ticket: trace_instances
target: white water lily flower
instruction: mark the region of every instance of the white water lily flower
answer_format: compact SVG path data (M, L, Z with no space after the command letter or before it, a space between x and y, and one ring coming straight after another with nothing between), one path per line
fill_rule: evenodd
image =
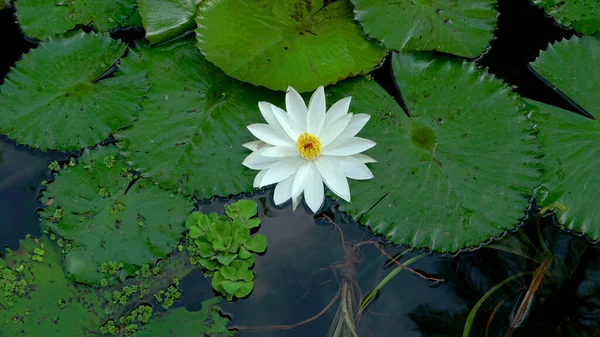
M254 187L262 187L276 183L274 194L274 202L278 206L291 198L294 211L299 203L303 194L308 207L316 213L322 205L325 197L323 182L334 193L349 203L351 199L347 178L363 180L374 177L365 164L376 160L360 153L376 145L374 142L356 136L371 117L366 114L356 114L348 113L351 97L346 97L333 104L326 113L324 88L320 87L314 92L307 107L301 96L290 86L287 91L285 101L287 112L269 102L258 102L260 112L268 124L253 124L248 126L249 131L259 139L242 145L252 151L242 163L250 169L260 170L254 181Z

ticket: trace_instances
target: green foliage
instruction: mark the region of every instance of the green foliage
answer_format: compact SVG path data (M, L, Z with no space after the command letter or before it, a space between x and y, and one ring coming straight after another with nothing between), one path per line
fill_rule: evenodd
M188 247L193 255L192 259L193 263L204 268L206 276L213 278L212 283L214 289L226 296L228 300L232 300L234 296L240 298L247 296L253 289L253 282L254 275L251 270L254 263L254 253L263 253L267 246L266 238L260 233L250 237L250 229L260 225L260 220L254 217L256 213L256 202L249 200L241 200L226 206L226 214L219 216L214 212L207 215L200 212L191 213L186 223L189 233L189 238L194 242Z
M25 33L30 37L41 39L68 31L73 29L78 25L91 25L96 31L105 32L118 26L124 26L127 19L135 13L136 0L106 0L98 1L92 0L64 1L58 2L55 0L20 0L15 3L17 11L17 18Z
M558 204L564 206L564 210L556 210L557 216L561 224L570 229L587 234L594 240L600 239L600 208L596 207L600 194L600 183L596 169L600 163L598 156L594 155L600 143L600 122L538 102L531 102L539 108L533 114L539 132L537 137L542 146L544 156L542 160L544 171L541 185L536 192L536 200L543 208ZM600 41L590 37L579 38L575 37L556 43L540 54L539 58L531 64L532 68L555 88L562 92L596 118L600 117L600 78L594 75L600 73Z
M198 47L206 58L231 76L242 81L276 90L285 90L290 85L300 92L311 91L321 85L333 84L344 78L368 72L381 62L385 51L362 35L359 27L354 23L351 3L347 0L336 1L323 6L323 0L253 1L223 0L207 0L200 3L197 24Z
M139 43L137 49L129 52L128 57L122 61L121 68L125 73L135 73L146 70L151 87L147 99L142 104L144 111L132 127L115 134L119 141L118 145L132 166L164 188L194 195L201 199L219 195L224 196L251 191L255 173L241 165L248 151L240 145L253 139L246 126L253 123L263 122L257 103L262 100L278 103L283 101L283 95L241 83L229 78L202 57L196 47L193 38L181 40L151 48Z
M222 300L218 297L203 301L201 310L197 312L189 312L183 308L179 308L162 313L157 314L156 319L151 320L149 324L140 328L132 337L139 337L171 336L182 337L224 337L233 336L235 332L226 329L230 319L221 316L219 309L215 306Z
M107 304L107 297L91 289L73 284L67 279L59 262L62 258L57 252L57 248L47 237L40 239L29 239L21 242L21 247L16 251L8 251L3 263L0 259L0 324L2 328L0 335L5 336L45 336L49 337L70 336L94 336L93 327L100 327L102 318L97 314L103 312ZM42 262L33 258L39 256L41 251L44 252Z
M368 35L381 41L388 48L397 50L416 51L438 51L465 57L473 58L479 55L488 47L489 43L494 37L493 32L496 26L496 0L472 0L450 1L444 0L420 1L363 0L352 0L355 6L355 17Z
M34 148L67 151L77 150L100 143L116 130L132 124L140 109L139 101L149 88L143 71L126 75L116 75L108 78L103 76L119 59L126 49L126 45L116 41L105 35L78 33L65 38L48 39L23 57L11 71L0 89L0 132L10 138Z
M82 283L95 284L105 277L110 280L131 275L136 268L147 263L154 263L159 258L164 258L177 244L185 229L184 223L192 204L179 196L171 196L146 179L140 179L131 185L127 177L125 161L120 158L117 148L113 146L99 147L92 151L85 150L77 166L65 169L56 174L56 181L48 185L41 201L45 204L51 199L54 201L40 213L43 221L42 225L63 238L72 241L72 249L66 253L67 270L75 280ZM142 227L138 225L141 220L146 224ZM60 217L55 216L60 209Z
M520 101L499 81L477 70L473 64L441 59L433 59L428 55L395 54L392 62L395 76L410 114L410 118L393 106L393 101L378 88L371 82L358 82L332 90L334 99L352 94L353 102L361 102L361 106L350 106L353 113L368 112L374 113L369 122L361 132L361 136L374 141L378 144L367 153L379 161L372 166L374 178L368 181L351 181L352 203L340 202L340 208L395 244L408 244L414 247L426 247L438 251L456 251L462 248L475 246L517 225L522 217L538 180L539 174L536 168L538 149L531 134L533 126L526 117ZM379 95L370 92L380 90Z
M139 8L143 23L146 33L145 38L152 44L164 42L177 37L193 29L195 25L195 20L197 5L200 0L138 0Z
M584 34L593 34L596 32L600 31L600 2L596 0L532 0L532 2L543 8L546 13L554 18L559 23L565 26L572 28L579 33Z

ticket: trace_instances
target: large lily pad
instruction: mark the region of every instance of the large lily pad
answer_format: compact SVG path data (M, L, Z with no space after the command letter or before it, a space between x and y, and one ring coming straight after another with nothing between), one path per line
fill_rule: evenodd
M571 27L576 31L582 34L593 34L596 32L600 31L600 2L596 0L532 0L532 2L543 8L546 13L554 18L559 23L565 26Z
M146 68L151 87L147 100L143 102L144 109L134 126L115 135L124 154L132 166L164 188L190 194L195 193L200 199L217 195L225 196L251 190L255 172L245 169L241 164L248 152L240 145L253 139L245 127L250 124L261 122L262 117L258 109L258 101L264 100L280 104L285 95L240 83L228 77L201 56L192 39L185 39L162 46L153 48L142 46L131 52L122 64L122 71L134 73Z
M197 30L198 46L207 59L215 64L229 75L243 81L277 90L285 90L290 85L300 92L312 90L319 86L335 83L341 79L370 71L381 61L384 55L384 50L365 38L353 20L352 7L348 0L341 0L323 6L323 0L307 0L269 1L207 0L200 3L197 21Z
M600 208L596 206L600 196L600 182L597 169L600 164L600 157L596 154L600 146L600 122L586 117L537 102L534 103L539 107L539 112L533 114L539 132L538 138L543 147L544 157L542 161L544 168L541 185L536 194L536 201L544 207L557 203L562 204L566 209L555 208L560 223L566 227L586 234L595 240L600 239ZM552 85L559 89L594 117L600 117L600 78L594 75L600 73L600 41L589 37L580 38L574 37L570 40L556 43L541 54L531 66Z
M44 336L51 337L74 336L90 337L99 335L93 330L101 325L103 312L107 302L106 296L102 296L92 289L74 284L67 279L60 263L62 258L57 251L56 244L44 237L40 239L32 239L21 241L21 247L16 251L8 251L4 260L7 268L4 272L14 275L14 284L20 283L24 288L24 293L16 296L7 297L5 291L0 291L0 336L15 337ZM0 259L0 271L3 263Z
M66 38L48 39L24 56L11 71L0 89L0 133L18 142L35 148L67 151L76 150L99 143L116 130L132 124L140 108L138 102L148 89L144 71L106 78L101 78L119 59L126 49L126 45L103 35L79 33Z
M438 51L465 57L473 58L481 54L488 47L490 40L494 38L493 31L496 26L496 0L468 0L454 1L436 0L432 1L352 0L355 6L355 17L361 24L368 35L381 41L388 48L397 50L418 51Z
M154 44L167 41L183 34L188 31L190 31L194 28L195 24L196 11L199 0L138 0L139 9L146 32L145 38L152 44Z
M15 3L17 11L17 18L27 36L41 39L50 36L63 33L74 28L78 25L92 25L97 31L104 32L121 25L136 11L136 0L104 0L100 1L92 0L65 1L47 0L20 0Z
M67 270L76 281L84 283L95 283L107 276L100 271L104 264L122 265L125 272L131 274L135 267L154 262L159 258L164 258L176 245L185 230L185 221L192 207L190 203L179 196L171 195L146 179L139 179L130 186L125 160L121 159L117 148L113 146L98 148L92 151L85 150L77 166L62 170L57 174L56 181L49 185L43 196L42 201L47 207L41 212L42 226L72 242L73 248L66 253Z
M352 200L350 204L340 201L340 208L394 243L454 252L464 247L472 247L516 226L523 216L540 174L535 167L538 150L531 134L532 126L521 109L523 104L499 81L477 70L473 64L433 58L429 55L396 54L393 58L393 67L398 84L412 117L388 109L391 99L372 95L364 96L362 86L347 89L340 85L339 95L353 95L353 102L364 100L362 109L351 105L352 112L370 112L373 116L359 136L378 142L368 153L378 161L371 166L375 178L367 181L351 181Z
M221 300L220 296L211 299L203 301L201 310L197 312L190 312L183 308L178 308L168 312L159 314L159 316L152 320L148 325L143 327L136 333L131 336L135 337L173 336L182 337L220 336L222 337L233 336L235 332L227 330L228 319L220 315L219 309L215 307Z

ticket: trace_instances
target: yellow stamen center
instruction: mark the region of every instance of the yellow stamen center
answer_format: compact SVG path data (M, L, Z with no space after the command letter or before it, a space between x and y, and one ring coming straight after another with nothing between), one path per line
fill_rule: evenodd
M298 151L303 158L308 160L312 160L316 158L320 155L321 150L321 146L320 141L317 137L307 132L299 135L297 140L296 147Z

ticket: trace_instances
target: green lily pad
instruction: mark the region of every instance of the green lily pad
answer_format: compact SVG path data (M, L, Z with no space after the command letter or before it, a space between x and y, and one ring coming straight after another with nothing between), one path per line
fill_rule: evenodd
M41 39L68 31L74 29L78 25L90 25L98 31L104 32L121 25L132 15L136 9L136 0L106 0L100 1L90 0L68 1L44 0L20 0L15 2L17 18L26 35L30 37Z
M163 313L159 313L155 319L151 320L149 324L141 327L137 332L132 335L134 337L175 336L180 337L222 336L222 337L233 336L235 331L226 330L229 319L222 316L216 306L221 300L220 296L211 299L203 301L201 310L197 312L192 312L188 311L184 308L178 308Z
M334 88L334 100L347 95L353 96L351 110L355 113L365 112L373 115L359 135L378 144L366 153L376 159L377 163L369 164L374 176L372 180L350 182L352 203L340 202L340 208L395 244L407 244L413 247L423 247L442 252L453 252L465 247L472 247L515 227L523 217L540 175L536 167L538 150L531 134L533 125L524 115L523 105L502 82L476 69L472 63L464 63L423 55L396 54L393 58L393 69L401 92L411 114L411 118L391 106L394 101L384 95L382 89L375 95L365 88L376 84L355 84L347 88L341 86Z
M217 195L225 196L251 190L255 172L246 169L240 164L249 153L240 145L253 139L245 127L249 124L263 122L257 103L262 100L281 104L285 95L244 84L229 78L201 56L192 39L185 39L157 47L140 46L135 50L129 52L128 57L122 61L121 68L125 73L136 73L147 68L147 76L151 86L147 99L142 104L144 109L134 126L115 134L122 152L132 166L164 188L190 194L194 193L200 198L208 198Z
M146 32L145 38L152 44L164 42L177 37L193 29L195 25L195 19L197 11L197 6L200 0L138 0L139 9Z
M488 47L489 43L494 37L493 32L496 26L496 0L426 1L361 0L352 0L355 7L355 17L368 35L379 40L389 49L412 51L438 51L460 56L471 58L478 56Z
M560 223L570 229L587 234L594 240L600 239L600 210L597 206L597 201L600 197L600 183L597 172L600 160L596 153L600 143L600 122L586 117L538 102L532 102L539 107L539 112L533 114L539 132L538 136L544 155L542 162L544 169L541 185L536 194L536 201L543 207L549 207L558 202L567 209L554 208ZM553 86L559 89L597 119L600 115L600 79L592 74L600 73L600 41L589 37L580 38L574 37L569 40L556 43L544 52L530 65Z
M66 277L60 263L62 256L58 254L56 245L45 237L38 239L23 240L18 251L8 251L4 259L7 269L3 269L0 260L0 274L11 273L15 278L14 284L20 284L24 286L24 292L19 296L6 296L5 291L0 291L0 336L44 336L51 337L74 336L97 336L93 329L101 325L103 317L98 313L103 313L108 301L106 296L102 296L93 289L73 284ZM45 253L41 261L31 259L35 256L34 249L43 249ZM3 278L0 276L0 285Z
M546 79L555 89L559 89L573 101L595 117L600 116L600 77L595 76L600 69L600 39L592 37L585 37L581 38L574 36L569 40L564 40L548 46L547 50L541 53L539 57L531 65L532 69L539 75Z
M126 45L103 35L79 33L66 38L48 39L24 56L9 73L8 77L0 88L0 133L22 144L26 144L34 148L70 151L94 145L101 142L118 129L131 125L141 108L138 102L149 88L143 71L126 75L116 74L112 77L101 78L119 59L126 49Z
M576 31L582 34L593 34L596 32L600 31L600 3L596 0L532 0L533 3L543 8L546 13L554 18L559 23L567 27L571 27Z
M41 211L42 226L72 242L72 249L66 253L67 270L77 282L93 284L108 276L101 272L105 264L122 265L125 275L130 274L140 265L156 262L157 258L164 258L178 243L185 229L185 221L192 207L190 203L179 196L171 195L146 179L139 179L129 187L131 177L124 160L120 158L118 149L113 146L98 148L92 151L85 150L77 166L60 171L43 195L42 202L50 205Z
M198 47L206 58L222 69L227 74L242 81L277 90L286 90L290 85L300 92L313 90L321 85L333 84L344 78L368 72L381 62L384 55L384 50L364 37L353 19L352 6L348 0L341 0L323 6L323 0L309 0L269 1L208 0L200 2L196 31Z

